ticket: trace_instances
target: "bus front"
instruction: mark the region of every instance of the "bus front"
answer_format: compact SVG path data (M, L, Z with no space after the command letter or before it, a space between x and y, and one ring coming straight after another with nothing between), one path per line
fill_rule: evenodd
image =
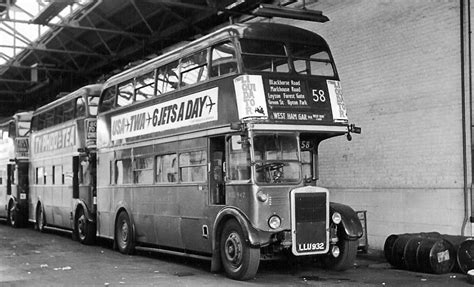
M252 184L252 196L243 208L260 239L255 245L260 245L262 254L270 257L281 251L291 252L295 256L320 255L326 267L338 270L346 269L353 265L358 247L358 240L362 235L362 228L355 212L349 206L330 202L328 189L316 186L318 175L318 146L321 141L335 136L348 135L352 132L360 132L359 128L349 124L343 99L341 86L328 45L320 36L305 30L272 25L273 32L266 30L266 34L259 34L258 27L239 38L242 74L233 80L240 122L232 123L232 128L239 132L228 140L229 159L227 177L232 181L248 173ZM243 201L235 200L239 206Z

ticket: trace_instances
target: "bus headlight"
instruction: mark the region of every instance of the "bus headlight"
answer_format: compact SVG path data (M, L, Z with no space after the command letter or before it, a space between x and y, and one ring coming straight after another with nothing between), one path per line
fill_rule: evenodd
M275 229L279 228L281 224L281 220L278 215L274 215L270 217L268 221L268 226L269 224L270 228Z
M331 250L331 252L332 256L336 258L339 257L340 253L340 249L339 248L337 245L334 245Z
M266 202L268 199L268 195L262 192L263 191L258 191L257 194L257 199L262 202Z
M335 224L339 224L342 220L342 218L340 214L341 213L335 212L334 212L332 216L332 220Z

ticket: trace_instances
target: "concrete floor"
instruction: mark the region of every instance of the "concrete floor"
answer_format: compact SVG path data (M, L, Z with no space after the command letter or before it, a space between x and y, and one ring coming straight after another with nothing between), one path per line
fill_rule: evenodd
M40 233L30 228L14 229L0 222L0 286L69 286L73 285L90 286L468 286L466 275L455 273L435 275L393 269L381 256L374 254L360 254L353 269L342 272L337 272L325 270L312 263L303 263L291 265L287 262L262 262L255 279L244 282L229 280L224 273L216 274L209 272L210 262L200 260L140 251L134 256L123 255L113 250L109 242L101 241L96 246L85 246L71 240L70 234L51 231Z

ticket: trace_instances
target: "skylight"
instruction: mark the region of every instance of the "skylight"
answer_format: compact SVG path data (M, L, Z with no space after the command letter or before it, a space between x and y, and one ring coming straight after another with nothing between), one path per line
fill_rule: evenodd
M75 13L81 7L93 1L94 0L72 0L68 1L62 0L38 0L34 1L30 0L5 0L0 2L0 65L4 65L12 62L14 58L32 43L36 41L50 29L49 24L57 24ZM42 25L33 23L34 19L44 12L48 12L46 8L50 8L57 4L61 4L55 6L60 8L54 12L54 8L52 14L44 16L48 19L52 19Z

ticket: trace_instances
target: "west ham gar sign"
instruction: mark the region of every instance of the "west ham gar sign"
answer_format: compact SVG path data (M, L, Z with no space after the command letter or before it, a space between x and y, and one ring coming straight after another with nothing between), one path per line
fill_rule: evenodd
M117 140L124 139L177 128L213 121L218 119L218 113L217 109L218 99L218 87L210 89L187 96L150 106L130 112L111 117L111 140Z

